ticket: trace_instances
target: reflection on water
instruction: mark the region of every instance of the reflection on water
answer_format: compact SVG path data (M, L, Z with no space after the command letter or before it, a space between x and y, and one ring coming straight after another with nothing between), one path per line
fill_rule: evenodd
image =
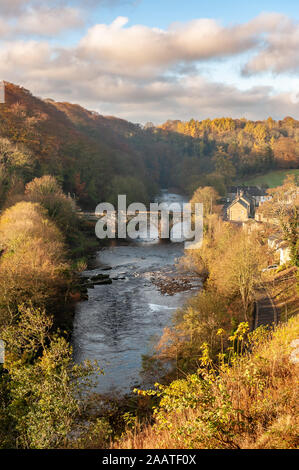
M108 273L113 280L112 284L95 286L94 289L89 289L89 299L78 304L74 321L73 341L75 360L80 361L87 358L96 359L105 372L105 376L99 376L97 389L100 393L116 389L124 393L140 382L139 374L141 367L142 355L150 352L155 339L159 338L165 326L170 324L172 315L175 309L181 306L190 295L190 291L180 292L170 296L161 294L159 290L152 282L151 278L160 273L170 276L176 272L174 264L176 259L183 255L183 243L154 242L114 242L113 245L100 251L97 256L97 267L92 272L87 270L86 274L94 275L103 272ZM109 271L104 269L111 267ZM176 194L172 196L178 198Z

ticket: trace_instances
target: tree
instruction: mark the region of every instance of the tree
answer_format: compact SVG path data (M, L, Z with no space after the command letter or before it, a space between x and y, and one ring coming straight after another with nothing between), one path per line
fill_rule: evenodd
M12 198L17 194L23 192L24 186L24 181L28 180L32 174L34 163L32 155L30 151L25 146L13 144L8 138L0 138L0 207L8 197Z
M46 314L44 310L20 306L17 324L3 328L1 335L6 344L6 356L4 366L8 371L10 379L9 384L10 402L6 410L11 420L15 425L14 435L19 447L26 448L56 448L66 444L72 433L77 434L83 430L77 423L87 398L87 393L92 385L91 375L95 373L96 367L87 361L82 364L74 364L72 360L72 349L64 338L52 333L53 319Z
M298 228L299 224L299 196L298 179L293 175L287 175L287 176L282 186L268 190L268 192L272 197L272 199L266 203L265 209L267 213L278 221L285 240L288 244L290 249L292 263L296 266L299 266Z
M177 311L175 315L173 328L166 328L157 347L158 358L167 360L171 359L175 361L180 370L196 370L198 367L198 358L201 354L201 350L203 343L207 342L214 358L221 350L222 342L223 338L216 334L220 328L226 331L227 337L232 328L232 319L227 309L226 298L218 296L214 289L205 289L189 300L185 306Z
M235 176L236 174L236 170L233 164L230 156L224 151L223 147L219 146L217 149L217 152L213 158L214 159L215 163L216 172L224 177L226 185L227 184L229 184Z
M239 231L221 248L221 256L217 255L217 261L210 264L210 271L209 282L216 287L219 292L227 296L239 295L241 300L245 322L249 320L249 309L252 301L254 300L256 288L260 285L262 267L264 267L267 261L267 248L262 245L255 234L250 235Z
M64 194L55 177L48 175L42 176L44 177L34 179L25 186L25 197L27 201L38 203L46 209L50 218L53 220L64 234L70 234L76 225L75 206L74 202Z
M292 139L288 137L281 137L274 143L273 148L274 156L276 160L281 168L298 168L298 144Z
M112 180L110 186L110 195L109 193L108 198L114 205L117 209L117 195L123 194L127 196L127 204L135 202L142 202L146 201L147 197L146 190L144 186L141 181L134 177L130 176L115 176Z
M215 208L217 200L219 199L219 195L216 190L212 187L211 186L207 186L205 187L199 187L194 193L190 201L191 204L197 203L201 203L203 204L203 208L204 216L207 216L215 212Z
M60 299L61 305L65 304L69 267L65 260L64 252L65 248L62 235L53 222L48 219L46 210L36 203L21 202L5 210L0 219L0 248L3 252L0 261L0 323L6 324L15 315L17 306L21 302L31 302L39 306L48 306L54 298Z

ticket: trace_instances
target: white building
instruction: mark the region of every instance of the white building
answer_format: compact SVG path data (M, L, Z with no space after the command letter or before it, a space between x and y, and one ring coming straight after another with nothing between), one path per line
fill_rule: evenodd
M291 259L290 253L290 249L287 242L286 241L282 239L282 235L279 233L275 233L277 234L274 234L268 238L268 244L269 248L273 249L278 255L279 257L279 261L280 265L283 265L290 261Z
M284 265L285 264L291 260L291 256L290 249L287 243L285 242L284 242L280 245L279 249L280 261L280 265Z

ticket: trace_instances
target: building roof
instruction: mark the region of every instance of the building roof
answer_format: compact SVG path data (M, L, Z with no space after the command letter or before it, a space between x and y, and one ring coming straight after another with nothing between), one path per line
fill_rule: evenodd
M250 198L243 194L244 195L240 195L240 199L243 199L250 207L251 202Z
M244 187L244 192L249 195L252 196L263 196L267 195L266 188L254 186L246 186L248 187Z
M240 191L244 191L244 195L245 194L252 197L257 196L263 196L267 195L267 191L266 193L267 188L266 187L258 186L248 186L242 185L244 186L231 186L228 191L228 193L235 194L236 194Z
M227 207L227 210L231 208L231 207L237 203L241 204L244 208L248 209L248 202L250 206L250 203L247 199L245 202L244 198L245 199L244 197L240 198L240 197L236 199Z

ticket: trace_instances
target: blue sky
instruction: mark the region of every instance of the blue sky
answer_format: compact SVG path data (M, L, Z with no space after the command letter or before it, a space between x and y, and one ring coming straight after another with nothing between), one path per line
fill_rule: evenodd
M39 96L75 102L104 114L112 114L137 122L151 121L159 123L169 119L184 119L226 116L263 119L269 116L279 119L287 114L299 118L299 2L295 0L210 1L192 0L72 0L0 0L0 78L25 86Z
M244 22L258 15L262 11L283 13L299 20L299 2L296 0L242 0L181 0L137 0L132 5L125 2L121 5L117 5L109 8L98 7L94 20L100 22L111 22L115 16L129 16L132 22L143 24L153 27L159 27L166 28L170 23L178 21L187 21L201 17L218 19L225 24L229 24L235 22Z

